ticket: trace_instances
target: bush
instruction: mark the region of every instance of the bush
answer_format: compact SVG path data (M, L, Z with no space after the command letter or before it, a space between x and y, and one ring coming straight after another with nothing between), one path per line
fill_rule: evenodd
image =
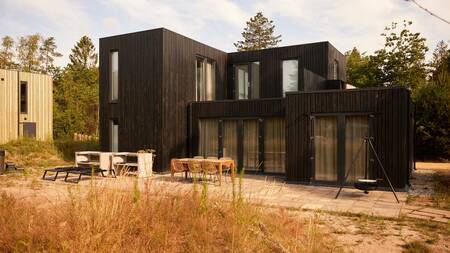
M75 141L71 139L67 138L63 139L61 139L53 141L56 148L59 152L64 160L67 161L74 161L74 153L78 151L99 151L100 149L99 143L98 140L97 140Z
M442 82L432 82L421 87L414 93L414 99L416 106L416 124L417 128L416 133L416 153L419 159L450 159L450 79L447 80Z

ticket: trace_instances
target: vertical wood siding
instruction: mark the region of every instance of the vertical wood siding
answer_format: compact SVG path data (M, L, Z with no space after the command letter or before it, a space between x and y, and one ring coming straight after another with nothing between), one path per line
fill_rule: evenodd
M119 151L135 151L145 148L154 148L157 152L155 167L159 169L161 164L162 122L162 64L163 60L162 47L162 28L148 31L110 37L100 39L100 69L100 136L101 150L106 151L110 150L110 119L116 119L119 125ZM109 99L109 53L116 49L119 53L119 76L118 99L116 103L111 103Z
M311 150L310 146L311 126L310 115L321 113L370 113L375 115L373 129L374 145L394 186L400 188L404 188L408 182L409 171L412 165L412 153L408 151L412 148L411 139L411 121L410 106L411 102L409 91L403 88L381 88L379 89L361 89L337 91L325 91L288 94L286 99L287 157L286 175L289 180L310 182L312 177ZM374 178L383 178L381 170L375 163Z
M18 90L18 76L17 71L4 70L0 70L0 144L6 143L11 140L17 139L18 135L18 107L19 109L18 103L19 99Z
M53 136L53 84L52 77L48 75L24 72L19 72L11 70L0 70L0 143L4 143L17 138L22 135L22 127L23 123L28 122L36 123L36 139L41 140L51 140ZM20 102L19 85L20 81L27 81L27 113L23 114L19 112L19 100Z

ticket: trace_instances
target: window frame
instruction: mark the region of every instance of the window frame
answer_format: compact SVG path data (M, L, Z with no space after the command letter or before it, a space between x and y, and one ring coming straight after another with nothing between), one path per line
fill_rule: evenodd
M200 101L213 101L217 100L217 61L213 59L200 55L195 55L194 65L195 69L195 101L199 102ZM201 97L201 92L198 81L197 70L197 63L200 59L201 61L203 66L202 75L204 85L206 85L206 80L207 64L210 62L213 68L213 72L212 72L214 76L213 78L214 80L212 85L214 90L212 99L208 99L202 100Z
M110 118L109 122L110 126L109 134L110 132L109 139L109 147L111 152L118 152L119 150L119 131L120 126L119 122L117 118ZM113 131L114 125L117 125L117 151L113 150Z
M261 97L261 72L262 74L261 67L261 61L259 60L254 60L256 61L243 62L239 63L235 63L232 65L233 73L233 80L234 90L233 95L235 100L243 100L256 99L260 99ZM239 98L239 88L236 84L236 66L240 66L239 65L243 66L247 66L248 75L247 92L247 98ZM259 93L257 98L254 98L253 95L254 84L253 79L253 67L252 67L254 63L259 63L259 71L258 75L259 79Z
M28 86L28 82L26 81L20 81L20 85L19 90L20 91L19 98L19 108L20 114L27 114L28 112L28 95L29 91ZM25 90L24 101L25 106L22 105L23 101L22 102L23 94L22 89L23 85L25 86Z
M300 91L300 58L298 57L292 57L290 58L285 58L281 59L280 64L280 73L281 79L280 77L281 85L281 95L282 97L286 97L286 92L296 92L294 91L286 91L284 90L283 79L283 62L286 61L293 61L293 60L297 61L297 90L295 91Z
M109 92L109 102L112 103L118 103L119 99L119 89L120 85L119 81L120 77L120 66L119 62L120 54L118 49L111 49L109 52L109 59L108 63L109 73L109 86L108 84L109 89L108 94ZM113 83L113 73L112 66L113 64L112 59L113 53L117 53L117 93L115 99L113 92L114 92Z

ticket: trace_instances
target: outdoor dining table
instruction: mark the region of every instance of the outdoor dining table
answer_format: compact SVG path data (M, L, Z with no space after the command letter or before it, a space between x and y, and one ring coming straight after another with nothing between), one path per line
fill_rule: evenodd
M178 158L176 159L172 159L171 162L171 171L174 171L174 166L173 161L178 161L182 162L184 167L185 167L185 178L187 178L187 174L189 171L188 167L188 163L191 161L199 161L197 162L207 161L215 163L218 167L218 171L219 171L218 175L219 185L221 185L222 179L222 170L223 166L230 167L232 179L233 177L234 179L236 171L235 170L236 166L235 165L235 161L232 159L210 159L190 158ZM172 173L173 177L174 173Z

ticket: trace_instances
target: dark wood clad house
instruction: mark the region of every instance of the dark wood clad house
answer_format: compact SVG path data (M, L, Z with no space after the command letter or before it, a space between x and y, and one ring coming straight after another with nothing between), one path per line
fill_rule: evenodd
M162 28L100 39L100 136L102 151L134 151L145 148L157 149L156 171L168 171L171 158L198 155L220 157L231 157L248 173L267 173L284 175L288 181L324 184L336 184L342 181L350 163L354 159L357 168L348 180L366 176L381 178L379 169L369 152L356 156L364 137L371 137L395 187L406 188L412 163L412 132L413 124L409 91L402 88L357 89L347 90L345 83L345 57L328 42L322 42L245 52L226 53Z

